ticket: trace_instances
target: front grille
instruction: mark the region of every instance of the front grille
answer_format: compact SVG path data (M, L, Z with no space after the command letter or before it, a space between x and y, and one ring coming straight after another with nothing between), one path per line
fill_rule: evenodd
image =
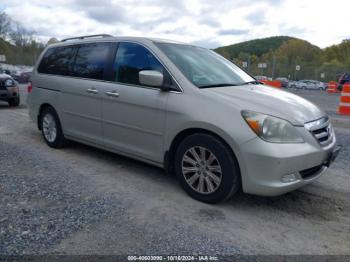
M299 173L303 179L305 179L312 178L313 176L318 174L324 167L323 165L318 165L320 166L317 166L307 169L300 171Z
M332 127L328 118L329 117L323 117L323 118L310 122L306 123L305 126L322 146L325 146L331 143L333 139L333 132Z

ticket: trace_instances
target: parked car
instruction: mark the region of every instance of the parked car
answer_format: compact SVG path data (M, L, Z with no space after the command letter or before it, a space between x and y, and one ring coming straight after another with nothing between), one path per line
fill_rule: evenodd
M259 81L264 80L268 81L272 81L272 78L265 76L254 76L255 79Z
M288 86L289 79L285 77L278 77L275 79L281 82L281 86L284 88L287 88Z
M261 76L257 75L259 76L255 76L253 77L257 80L268 80L268 77L266 76Z
M306 85L305 84L305 89L316 90L324 90L326 87L324 83L316 80L301 80L303 81L299 81L305 83Z
M340 91L342 91L343 87L344 84L349 83L350 83L350 73L345 73L341 75L338 81L338 85L337 89Z
M342 84L349 83L350 83L350 73L344 73L344 75L343 73L339 79L339 84L344 85Z
M67 140L73 140L121 154L161 167L176 175L185 191L195 199L206 202L215 203L229 198L241 188L247 193L269 196L279 195L298 188L315 180L325 171L338 154L340 147L336 147L336 139L328 116L315 105L299 96L260 84L237 66L211 50L177 42L147 38L102 36L72 38L46 47L40 57L28 87L28 104L30 117L38 126L48 146L55 148L63 147Z
M20 103L19 89L16 82L15 81L10 75L4 74L0 74L0 100L8 102L9 106L14 107L19 105Z
M297 86L296 82L298 81L290 80L289 79L287 86L287 88L296 88L296 84Z
M10 71L10 74L13 79L17 82L19 82L19 80L21 72L19 71Z
M299 89L314 90L323 90L325 87L323 83L318 81L312 80L301 80L297 81L294 81L290 83L290 87L293 88Z
M18 83L28 83L30 79L31 73L31 71L23 71L25 72L21 72L18 78Z
M317 86L318 85L319 86L321 90L326 90L328 85L327 83L321 81L315 80L314 80Z
M289 81L288 86L290 88L301 89L305 89L306 85L306 84L300 81Z

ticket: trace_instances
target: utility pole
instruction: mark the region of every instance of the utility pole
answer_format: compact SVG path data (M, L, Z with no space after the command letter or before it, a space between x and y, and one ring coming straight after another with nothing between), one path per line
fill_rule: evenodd
M273 57L272 72L272 79L275 79L275 73L276 59L275 53L273 53Z
M251 64L250 66L251 61L249 60L251 60L250 55L249 53L248 57L248 59L247 63L248 61L247 66L248 73L250 73L250 68Z
M301 66L300 65L296 65L295 70L295 81L297 81L297 72L301 70Z

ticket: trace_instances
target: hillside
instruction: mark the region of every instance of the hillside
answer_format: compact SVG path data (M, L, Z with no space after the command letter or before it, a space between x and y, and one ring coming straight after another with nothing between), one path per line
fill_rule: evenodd
M232 58L237 57L241 53L247 53L252 55L261 56L271 50L273 51L277 49L284 43L295 38L287 36L275 36L266 38L256 39L235 44L230 45L221 47L215 49L215 51L227 57Z
M324 81L328 81L338 79L339 75L345 72L350 72L350 41L345 41L341 43L322 49L304 40L292 37L284 36L277 36L266 38L253 40L217 48L215 51L238 65L242 65L242 61L249 61L249 66L245 69L254 75L264 75L272 77L288 77L291 79L316 79ZM262 69L257 67L259 63L267 63L267 68ZM296 71L296 65L301 65L301 71Z

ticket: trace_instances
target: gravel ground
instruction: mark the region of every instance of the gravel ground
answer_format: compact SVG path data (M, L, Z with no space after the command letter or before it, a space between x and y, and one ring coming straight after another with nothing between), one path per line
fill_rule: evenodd
M317 181L301 189L279 197L269 198L254 196L241 193L228 202L218 205L208 205L189 198L181 189L172 176L168 176L160 169L114 154L73 142L67 149L55 150L47 147L34 125L28 118L25 103L13 110L0 103L0 255L27 254L169 254L315 254L350 254L350 165L349 161L350 145L350 117L336 115L338 96L330 96L323 92L296 91L301 95L317 103L330 114L339 142L345 146L330 170Z
M126 209L133 205L124 198L122 203L117 194L102 194L96 191L91 180L82 173L61 163L65 159L58 159L46 154L42 154L39 149L33 149L27 145L12 145L2 141L0 145L0 159L4 160L0 169L0 208L1 212L0 221L1 225L0 236L0 254L4 255L25 254L46 254L51 247L56 245L71 234L82 230L86 233L90 233L93 226L99 221L103 221L102 227L98 228L99 235L94 235L94 241L102 236L101 241L106 241L105 236L113 243L110 252L115 253L115 243L119 243L117 254L128 252L140 252L144 254L192 254L194 249L199 253L209 252L211 254L235 254L239 252L233 247L228 247L222 243L219 237L209 237L194 226L183 225L173 218L164 217L160 211L155 209L149 214L156 219L146 220L141 224L135 223L132 216L126 213ZM157 229L160 225L167 225L167 232ZM109 235L114 230L117 234ZM176 246L172 243L176 240ZM134 241L141 241L135 244ZM196 242L191 241L195 238Z
M124 210L117 199L108 196L98 195L83 181L77 176L71 176L72 170L46 155L37 157L38 153L25 146L12 145L0 142L0 158L2 162L0 169L0 186L1 194L0 208L1 212L0 221L1 225L0 236L0 254L14 254L41 253L51 246L58 243L68 235L111 214L112 209L122 214Z

